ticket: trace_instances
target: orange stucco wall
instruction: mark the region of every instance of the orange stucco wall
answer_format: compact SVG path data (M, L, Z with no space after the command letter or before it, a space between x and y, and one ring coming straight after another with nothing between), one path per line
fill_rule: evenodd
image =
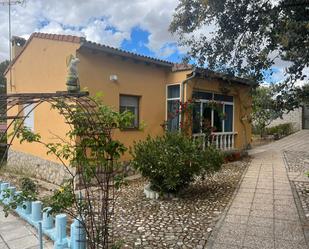
M235 138L235 147L239 149L246 149L248 145L251 141L251 123L250 121L252 100L251 95L251 89L250 87L234 83L230 84L221 80L211 79L213 80L206 80L199 79L195 80L191 80L186 86L187 90L187 99L189 99L194 89L197 90L207 91L217 93L222 93L222 88L228 91L224 94L226 94L234 97L234 132L238 132Z
M75 53L80 44L58 41L57 42L45 39L33 38L33 39L26 48L12 67L12 71L7 73L7 85L8 93L39 93L61 91L65 91L66 87L65 83L67 74L66 65L66 57ZM42 137L44 142L55 142L55 136L64 137L69 127L65 123L63 117L59 115L56 111L52 110L50 104L44 103L37 107L34 112L34 132L39 133ZM47 156L45 147L34 143L30 144L25 143L21 144L16 139L11 146L12 149L28 153L47 159L55 161L58 161L51 156ZM14 108L9 111L8 115L12 116L17 114L18 108ZM12 75L12 88L10 85L10 75Z
M139 109L139 117L140 123L146 124L142 130L135 130L115 131L115 138L118 139L128 147L132 145L134 141L144 140L148 135L155 136L163 134L163 129L160 125L165 121L165 89L167 73L166 69L152 65L147 65L141 62L135 62L129 59L125 60L117 56L111 56L101 53L92 53L89 51L83 50L76 53L80 60L79 69L81 88L86 87L92 96L101 91L103 94L103 102L110 106L118 112L119 108L120 94L140 96ZM110 80L110 75L117 75L118 79L116 83ZM124 160L129 159L129 155L125 154Z
M96 51L81 49L79 44L67 42L34 38L15 63L12 69L12 75L13 89L8 85L8 91L13 93L38 92L53 92L66 90L65 82L67 73L66 58L71 54L76 55L80 60L79 73L81 88L87 88L91 95L101 92L103 93L103 102L110 106L115 110L119 111L119 98L120 94L140 96L139 121L145 123L144 130L115 131L114 136L128 147L135 141L146 139L147 135L155 136L164 134L161 125L165 121L166 109L166 84L181 83L191 71L170 72L170 69L132 60L110 55ZM237 133L235 144L237 148L244 148L251 140L251 125L248 121L251 109L250 87L235 84L231 85L217 80L192 80L186 85L185 98L189 100L193 89L200 89L219 93L223 83L230 89L229 94L234 96L235 115L234 126ZM34 117L35 122L34 130L42 135L43 140L47 142L52 141L54 136L65 137L68 127L61 116L54 111L50 110L50 105L45 103L35 110ZM46 150L43 146L32 144L21 145L16 141L12 145L13 149L32 154L50 160L57 161L56 159L46 155ZM110 80L110 75L117 75L119 81L115 82ZM123 159L127 160L131 157L127 153ZM9 115L13 115L17 110L10 111ZM9 76L8 72L7 77L9 82Z

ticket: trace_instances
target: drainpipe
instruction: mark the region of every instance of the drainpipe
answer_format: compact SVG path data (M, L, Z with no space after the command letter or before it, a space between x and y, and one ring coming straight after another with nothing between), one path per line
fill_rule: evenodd
M196 68L194 68L192 76L191 76L188 78L182 81L181 85L182 87L182 96L181 100L183 104L185 101L185 95L184 97L185 93L184 95L185 91L185 84L187 84L191 79L195 78L197 74L196 72ZM184 118L182 114L181 116L181 121Z
M194 68L192 76L191 76L183 81L182 82L181 84L182 88L182 103L184 103L185 99L184 92L185 94L185 84L189 83L187 82L189 81L194 78L195 78L197 74L196 72L196 68Z

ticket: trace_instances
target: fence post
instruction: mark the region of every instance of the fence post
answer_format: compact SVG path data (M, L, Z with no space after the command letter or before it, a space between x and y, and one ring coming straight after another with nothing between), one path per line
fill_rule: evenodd
M86 233L84 228L79 219L74 219L74 221L71 225L71 249L86 249Z
M9 188L8 186L9 193L10 191L10 196L7 201L8 203L12 201L16 191L16 187L10 186Z
M23 204L23 206L25 206L24 210L24 214L29 215L31 214L32 206L31 201L25 201Z
M66 237L66 232L67 216L64 214L60 214L56 216L55 228L56 232L56 239L54 245L54 249L63 249L67 247L68 245Z
M53 218L51 214L50 213L51 209L52 208L48 207L44 209L43 214L43 223L42 225L44 229L51 229L53 226Z
M20 215L20 213L22 210L22 205L18 205L16 209L16 210ZM22 194L22 191L16 191L15 194L15 196L18 196Z
M43 236L42 223L40 220L38 223L38 228L39 242L39 248L42 249L43 249Z
M37 222L41 220L41 214L42 202L40 201L33 201L32 204L31 219L35 222Z
M0 200L3 200L3 191L4 191L9 187L9 183L3 182L5 183L1 183L1 189Z

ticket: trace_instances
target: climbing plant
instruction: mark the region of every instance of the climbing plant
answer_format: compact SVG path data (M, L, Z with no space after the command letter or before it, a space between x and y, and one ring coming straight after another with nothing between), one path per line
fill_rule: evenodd
M62 99L54 99L51 108L56 110L65 117L66 121L71 127L64 138L57 137L59 141L50 143L44 141L39 133L34 132L17 120L14 124L14 131L10 136L14 135L19 139L20 143L38 143L44 146L47 150L47 154L52 154L59 160L71 177L56 190L53 195L48 197L43 200L45 206L51 207L49 214L64 212L72 217L79 220L84 228L87 236L87 245L89 249L108 248L113 246L111 217L113 212L115 196L114 189L122 186L123 178L117 169L120 165L118 162L122 154L126 151L126 147L119 141L113 138L113 131L116 129L122 129L130 126L132 121L132 114L128 112L119 113L104 105L101 100L100 96L88 99L86 103L79 104Z
M175 108L172 113L168 116L166 121L162 125L167 132L167 125L169 121L179 116L181 117L179 128L180 128L181 133L187 136L191 136L192 134L192 129L195 124L196 126L196 120L193 119L193 113L195 106L198 102L194 99L190 99L184 102L179 101L179 107L175 106ZM210 122L208 120L204 119L200 121L198 121L198 125L201 126L202 133L206 136L207 140L211 139L211 133L216 131L216 127L211 126ZM205 108L206 107L215 111L219 114L220 119L225 119L225 114L220 106L223 103L216 101L210 101L205 104Z

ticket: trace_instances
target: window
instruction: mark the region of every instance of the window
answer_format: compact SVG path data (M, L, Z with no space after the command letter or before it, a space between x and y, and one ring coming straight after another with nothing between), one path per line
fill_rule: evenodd
M28 128L32 131L34 131L34 104L26 104L28 105L24 105L24 107L23 112L25 117L24 122L24 126Z
M129 127L127 128L138 128L139 126L139 96L124 95L120 95L120 112L128 111L132 113L134 116L134 120L132 121L132 125Z
M167 128L170 132L179 130L180 118L179 110L180 104L180 84L177 84L173 85L168 85L167 88Z
M193 110L193 133L199 133L203 132L203 126L210 126L216 128L215 132L233 132L233 121L234 111L233 96L224 95L198 91L193 91L192 95L195 100L195 106ZM217 108L210 108L208 104L210 100L211 101L217 102ZM222 118L222 112L225 115Z

